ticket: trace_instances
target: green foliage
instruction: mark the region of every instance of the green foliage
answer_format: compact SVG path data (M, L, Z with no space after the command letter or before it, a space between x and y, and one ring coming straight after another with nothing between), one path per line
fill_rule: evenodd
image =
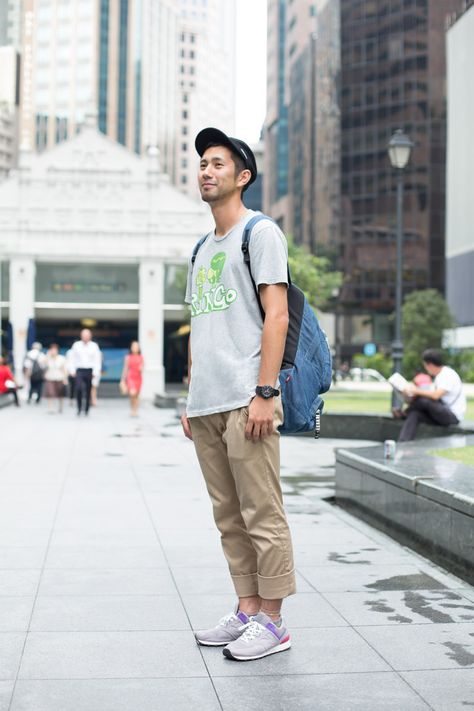
M463 382L474 383L474 351L470 350L464 350L456 353L449 353L446 357L446 362L458 372Z
M342 282L342 273L332 270L330 258L314 256L305 246L296 245L292 237L288 236L288 245L289 263L292 279L304 292L309 302L313 307L323 309L327 305L335 290L339 288Z
M352 363L354 367L367 368L375 369L387 379L393 371L393 362L390 357L382 353L377 353L371 356L367 356L361 353L353 355Z
M412 378L421 367L421 353L428 348L434 348L441 349L443 330L454 327L453 319L448 306L442 295L436 289L425 289L427 290L416 291L408 295L405 300L402 311L402 333L404 346L403 373L408 379Z

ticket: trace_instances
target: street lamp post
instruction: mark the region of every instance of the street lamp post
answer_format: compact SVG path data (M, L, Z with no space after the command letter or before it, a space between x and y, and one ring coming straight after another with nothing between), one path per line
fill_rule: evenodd
M395 337L392 343L393 372L401 372L403 349L401 326L402 302L403 268L402 254L403 240L403 172L409 160L413 145L408 136L399 128L393 134L388 145L388 150L391 166L397 170L397 199L396 222L396 276L395 323Z

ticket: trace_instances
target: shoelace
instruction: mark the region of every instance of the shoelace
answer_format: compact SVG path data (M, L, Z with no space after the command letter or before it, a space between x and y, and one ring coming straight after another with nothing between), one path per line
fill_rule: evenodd
M250 641L261 635L262 632L265 628L258 622L253 620L239 628L244 631L240 638L242 640L246 642Z
M236 619L236 615L233 612L226 615L219 620L219 625L223 626L227 626L230 622Z

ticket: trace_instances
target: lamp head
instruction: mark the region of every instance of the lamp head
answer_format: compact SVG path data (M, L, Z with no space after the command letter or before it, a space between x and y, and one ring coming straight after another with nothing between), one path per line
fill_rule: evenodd
M388 153L392 167L396 168L401 170L405 168L410 158L411 150L414 145L408 136L404 133L402 129L397 129L392 136L388 145Z

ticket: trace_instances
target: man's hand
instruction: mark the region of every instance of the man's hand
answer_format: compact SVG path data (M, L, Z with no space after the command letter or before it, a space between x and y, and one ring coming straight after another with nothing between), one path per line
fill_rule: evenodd
M418 395L417 388L414 384L409 383L407 387L404 389L403 394L410 398L415 396Z
M184 434L188 439L192 440L193 439L189 418L184 414L180 417L181 421L181 422Z
M249 415L247 424L245 430L245 437L249 440L256 442L272 434L274 428L273 424L275 407L274 398L265 399L258 396L254 397L249 406Z

